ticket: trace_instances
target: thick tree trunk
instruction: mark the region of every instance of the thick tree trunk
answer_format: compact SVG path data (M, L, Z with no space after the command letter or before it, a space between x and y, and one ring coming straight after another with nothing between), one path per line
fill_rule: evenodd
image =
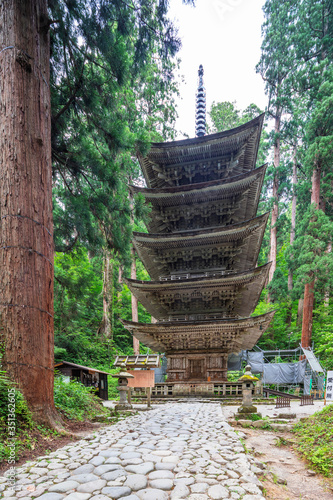
M111 340L113 336L112 331L112 319L113 309L112 305L113 301L113 261L109 251L106 248L104 258L103 295L103 316L99 332L104 335L104 337Z
M123 269L121 265L119 265L118 274L118 283L120 284L122 283Z
M302 347L308 348L311 347L312 327L313 310L314 298L314 281L306 284L304 291L304 304L303 313L302 330L301 343Z
M132 311L132 321L134 322L138 322L138 301L136 297L132 293L131 297ZM134 248L132 246L132 254L131 275L131 279L136 279L136 257ZM133 350L135 355L139 355L140 349L139 340L137 339L133 336Z
M301 326L302 324L303 313L304 303L304 298L300 298L298 302L297 317L297 322L296 320L297 326Z
M296 159L297 151L297 147L295 144L293 152L293 164L292 187L293 192L292 199L291 220L290 241L290 245L292 246L294 242L295 238L296 218L296 211L297 197L296 193L297 179L297 157ZM288 275L288 290L292 291L293 285L293 275L292 270L289 270Z
M47 8L46 0L7 0L0 3L0 158L0 314L5 346L3 364L10 377L17 382L35 416L39 421L56 426L57 417L53 400L53 374L54 342L53 317L53 252L51 145L50 135L51 125L50 116L49 61L50 53Z
M326 308L330 307L329 306L330 296L329 290L329 286L327 286L325 293L324 300L324 304ZM326 252L329 253L333 252L332 251L332 242L329 242L327 248ZM328 313L328 309L327 308L327 313Z
M270 282L273 278L274 273L276 269L277 245L277 230L276 226L278 218L278 192L279 184L278 175L277 171L280 163L280 137L279 137L281 121L281 109L277 108L276 112L274 130L275 134L274 153L274 164L275 172L273 182L273 193L272 193L274 202L272 211L271 222L270 247L270 254L269 259L272 263L269 271L268 282Z
M314 300L314 280L305 285L304 296L304 304L303 315L302 328L301 345L304 347L311 347L312 329L312 320ZM312 179L312 186L311 203L314 203L316 205L316 209L319 209L320 201L320 182L321 172L320 168L315 168L313 172Z

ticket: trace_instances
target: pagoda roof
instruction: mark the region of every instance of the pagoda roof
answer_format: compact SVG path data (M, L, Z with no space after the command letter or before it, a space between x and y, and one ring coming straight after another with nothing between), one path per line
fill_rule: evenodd
M248 317L255 308L267 278L268 273L271 263L242 273L231 273L225 276L214 276L166 281L142 281L129 279L124 280L132 292L152 316L160 320L175 318L185 319L186 314L190 319L204 319L205 314L217 314L221 319L231 317Z
M148 188L155 188L200 182L201 177L215 178L217 179L240 174L254 169L257 155L260 137L264 118L264 113L254 119L238 127L226 131L194 138L170 142L153 143L150 151L145 157L139 156L139 160ZM196 163L197 167L193 168Z
M194 273L202 273L216 271L236 271L241 272L255 267L269 214L269 213L260 216L241 223L228 226L185 231L175 233L161 234L133 233L133 245L152 279L157 280L161 277L175 274Z
M238 352L242 350L253 348L267 328L274 315L275 311L258 316L240 319L233 319L202 321L177 321L147 324L138 323L122 320L124 327L149 348L156 352L163 352L170 354L183 352L187 354L199 352L216 352L221 351L229 354Z
M254 217L256 213L266 169L266 164L256 169L231 178L189 185L159 189L149 189L130 185L130 189L133 194L140 193L145 196L146 203L151 203L152 209L150 216L150 221L147 225L148 231L153 233L166 232L171 232L188 228L192 229L229 223L235 223Z

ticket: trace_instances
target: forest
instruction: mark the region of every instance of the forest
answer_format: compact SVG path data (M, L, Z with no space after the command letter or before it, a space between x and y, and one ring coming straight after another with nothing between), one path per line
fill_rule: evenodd
M131 247L131 233L136 230L144 231L149 212L141 196L130 198L128 184L143 184L137 157L148 152L151 142L173 140L176 136L177 54L181 43L175 27L168 17L168 0L107 1L91 2L87 0L50 0L47 9L44 0L38 0L45 19L39 30L49 42L42 55L49 64L49 73L35 67L45 67L27 52L15 48L22 33L14 39L4 29L0 36L1 80L5 82L4 72L12 70L13 52L24 78L34 75L49 94L51 111L49 119L35 126L50 128L49 133L36 132L39 145L49 143L52 178L54 261L54 361L65 360L109 371L116 354L133 354L133 338L121 325L121 319L132 320L133 308L138 307L138 321L150 322L149 315L140 304L135 304L122 278L136 275L137 279L150 279ZM266 117L256 165L268 164L258 215L270 210L270 217L257 265L272 261L272 266L268 281L254 315L276 309L274 320L258 344L262 348L293 348L299 346L302 336L308 339L325 368L333 370L333 262L332 245L333 223L333 182L332 153L333 125L333 0L267 0L264 6L265 21L262 27L261 57L255 69L265 81L267 107L261 111L248 95L249 106L242 111L235 102L214 102L208 113L209 133L236 127L265 111ZM19 244L5 240L9 233L15 234L16 226L6 227L2 221L0 275L2 294L0 314L5 367L10 371L8 348L19 341L6 339L8 317L5 286L16 259L4 255L5 249ZM8 173L3 159L0 163L0 208L3 221L7 213ZM0 20L19 17L18 11L6 13L6 4L1 4ZM48 201L39 201L43 190L34 185L33 204L48 205ZM18 98L25 88L17 72L14 81ZM16 133L8 129L0 141L0 148L7 148L7 135ZM32 332L39 321L32 315L28 322ZM1 94L12 92L9 84L1 84ZM13 159L10 147L2 158ZM50 307L37 299L41 311ZM3 98L0 113L7 114ZM44 297L45 289L38 288L39 297ZM140 353L148 349L140 344ZM34 13L24 12L27 19ZM49 222L38 223L48 228ZM34 127L35 116L29 125Z

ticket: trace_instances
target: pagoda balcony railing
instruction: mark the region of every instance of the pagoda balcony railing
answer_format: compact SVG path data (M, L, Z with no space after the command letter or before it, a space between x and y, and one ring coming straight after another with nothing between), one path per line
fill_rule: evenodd
M227 316L224 315L219 313L214 313L216 314L197 314L183 315L179 315L175 316L171 315L166 319L161 319L160 322L171 322L169 321L175 322L180 321L178 322L191 321L213 320L227 319L232 317L230 316L225 317ZM233 315L232 318L234 319L237 316Z
M180 274L176 274L165 276L161 276L159 277L159 281L172 281L188 279L193 278L217 277L225 276L229 274L232 274L232 272L221 270L223 271L213 271L203 272Z

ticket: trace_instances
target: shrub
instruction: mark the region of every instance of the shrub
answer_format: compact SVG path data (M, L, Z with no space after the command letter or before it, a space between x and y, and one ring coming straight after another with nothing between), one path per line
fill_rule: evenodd
M28 408L27 404L22 394L19 390L15 388L15 384L10 380L4 371L0 371L0 428L4 428L7 424L7 420L9 404L8 390L14 390L13 394L15 401L15 422L16 430L26 427L30 427L33 422L31 413Z
M297 448L312 464L315 468L328 477L333 477L333 449L332 445L333 437L333 403L323 409L322 411L316 413L312 416L296 424L294 428L297 438Z
M68 382L64 381L61 376L56 376L54 383L54 400L56 408L64 414L69 419L81 421L85 419L93 419L96 415L101 414L109 415L107 409L101 406L100 400L95 394L95 388L86 387L79 382L72 380Z

